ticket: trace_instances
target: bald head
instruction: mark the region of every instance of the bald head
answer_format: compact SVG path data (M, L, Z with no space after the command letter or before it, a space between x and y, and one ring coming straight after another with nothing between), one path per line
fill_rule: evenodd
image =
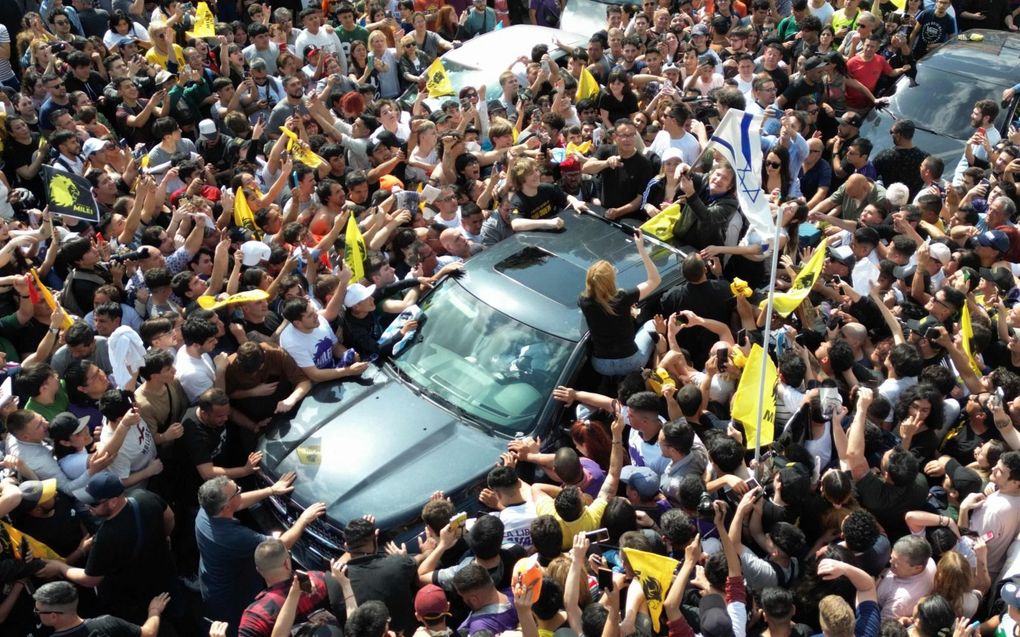
M459 228L449 228L440 233L440 242L442 246L449 254L465 259L470 256L470 246Z
M842 334L845 340L852 345L863 345L867 338L867 330L861 323L851 322L843 326L842 330Z
M868 178L861 174L855 173L848 178L845 185L845 193L849 198L859 200L864 199L871 190L872 185Z

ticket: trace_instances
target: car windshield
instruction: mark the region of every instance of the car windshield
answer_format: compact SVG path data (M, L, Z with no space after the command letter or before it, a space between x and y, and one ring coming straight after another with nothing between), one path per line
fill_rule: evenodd
M449 279L422 302L421 308L425 318L415 344L394 357L393 363L411 382L442 403L446 403L471 418L508 434L531 431L539 414L552 391L573 349L574 343L534 329L482 303L454 280Z
M921 64L919 68L916 84L912 84L909 78L904 77L898 82L896 92L890 104L891 109L898 119L909 119L936 133L958 139L966 139L974 132L970 124L970 114L975 102L1002 91L998 87Z

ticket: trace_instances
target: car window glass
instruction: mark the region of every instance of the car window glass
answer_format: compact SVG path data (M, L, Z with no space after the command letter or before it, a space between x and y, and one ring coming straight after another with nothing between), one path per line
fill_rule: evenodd
M415 384L442 402L448 402L471 417L511 435L518 431L529 432L563 370L574 344L527 326L482 303L454 281L448 280L421 303L426 320L420 329L419 340L392 361Z
M923 65L919 65L916 83L911 83L908 78L900 79L892 107L898 118L910 119L937 133L960 139L967 139L972 133L969 116L975 102L1001 91L994 86ZM939 95L939 99L931 98Z

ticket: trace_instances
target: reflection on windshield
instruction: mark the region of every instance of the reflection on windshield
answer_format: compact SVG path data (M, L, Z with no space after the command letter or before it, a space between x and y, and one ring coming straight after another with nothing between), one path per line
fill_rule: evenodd
M420 304L426 319L415 343L392 361L415 385L462 410L469 416L510 434L520 431L529 432L568 360L573 344L522 324L482 303L468 293L456 281L448 280Z
M915 85L911 85L909 78L901 78L891 105L896 116L901 119L906 118L919 123L933 132L959 139L967 139L973 131L970 125L970 113L975 102L997 93L996 87L953 74L921 65Z

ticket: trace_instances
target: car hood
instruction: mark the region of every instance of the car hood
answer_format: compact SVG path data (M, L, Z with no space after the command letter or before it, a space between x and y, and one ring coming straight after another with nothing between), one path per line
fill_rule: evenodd
M478 494L462 492L483 478L505 448L506 441L465 422L418 393L393 376L394 372L373 367L365 374L363 384L349 382L318 385L304 401L295 417L267 431L260 448L264 453L263 467L275 478L291 470L297 473L292 498L304 508L328 494L326 503L328 516L339 525L366 514L375 515L379 528L395 528L414 521L433 492L441 489L454 496L455 505L466 505L457 499L474 499Z
M944 135L933 133L918 127L915 131L913 142L914 146L932 155L938 156L945 164L944 178L951 178L952 173L963 154L965 141ZM893 123L899 118L890 110L886 108L874 108L867 116L860 129L859 135L870 140L873 144L871 158L877 157L878 153L893 146L889 131Z

